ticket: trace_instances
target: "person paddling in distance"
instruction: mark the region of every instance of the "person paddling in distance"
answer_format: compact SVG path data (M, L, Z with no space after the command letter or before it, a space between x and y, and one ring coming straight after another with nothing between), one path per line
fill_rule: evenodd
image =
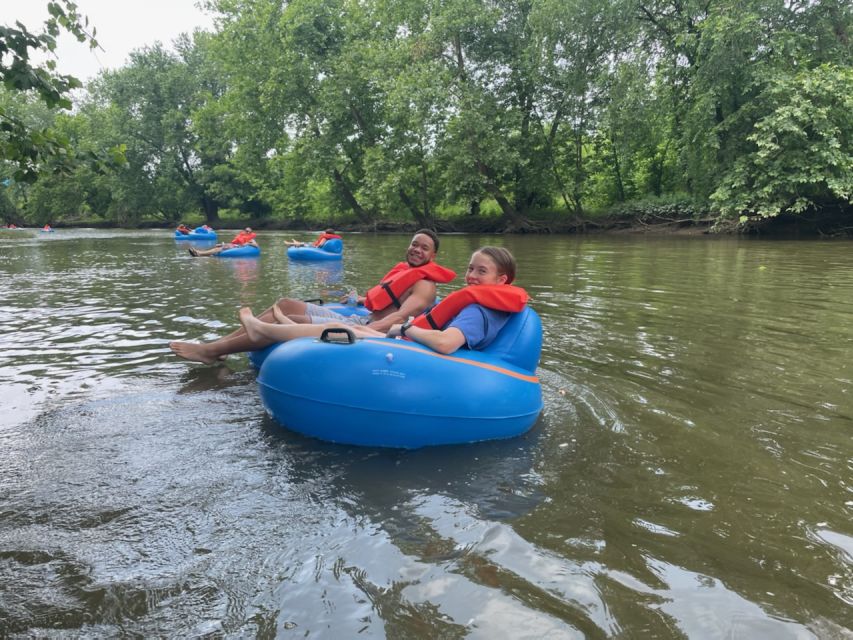
M516 262L511 253L505 248L485 246L475 251L470 260L465 278L466 287L449 295L431 310L406 323L392 325L386 333L363 327L349 327L357 338L375 337L404 338L424 345L441 354L450 354L461 348L481 351L491 344L514 312L522 311L529 297L523 289L511 285L516 273ZM320 337L324 329L348 327L342 323L333 322L322 325L301 325L293 322L274 307L273 314L278 323L266 322L253 316L249 308L245 307L239 311L240 322L251 340L261 348L301 337Z
M198 250L191 246L188 250L193 257L202 257L215 255L227 249L245 246L250 246L259 247L255 241L256 235L249 226L241 231L228 243L221 243L210 249L206 250Z
M309 245L320 249L328 240L335 239L342 239L342 237L335 233L334 229L329 228L319 234L318 238L312 243ZM308 243L303 242L292 239L289 241L286 240L284 244L289 247L291 246L296 247L308 246Z
M260 320L270 322L286 317L289 323L321 326L331 322L338 323L334 326L350 326L361 325L383 334L393 325L405 322L409 317L418 315L435 303L437 282L444 283L452 281L456 273L433 262L439 247L439 237L431 230L421 229L414 234L406 252L405 261L397 264L364 296L355 295L357 302L368 307L372 313L365 316L343 316L320 305L291 298L284 298L258 316ZM257 350L267 345L260 345L248 335L243 327L210 343L193 343L176 341L169 344L172 351L180 357L193 361L211 364L229 354ZM278 310L278 315L273 315L273 310Z

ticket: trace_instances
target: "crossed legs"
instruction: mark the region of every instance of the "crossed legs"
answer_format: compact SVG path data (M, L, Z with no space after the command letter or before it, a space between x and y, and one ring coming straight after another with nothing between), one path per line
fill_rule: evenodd
M384 337L384 333L362 326L352 326L339 322L331 322L320 324L302 324L291 321L278 307L273 307L273 313L276 323L267 322L255 317L247 306L239 310L239 319L248 337L257 344L267 345L278 342L283 342L300 337L320 337L324 330L328 328L348 328L358 337Z
M178 356L185 359L206 364L211 364L230 354L255 350L268 346L269 342L261 344L251 339L243 327L223 337L208 343L194 343L179 341L170 342L169 347ZM297 322L305 318L306 306L304 302L288 298L283 298L262 313L258 318L268 322L277 322L272 310L277 307L284 318L292 313ZM287 323L293 322L287 317Z
M347 326L339 323L332 323L328 325L310 325L310 319L306 314L306 303L297 299L283 298L255 318L247 307L240 311L241 324L245 315L255 321L272 327L296 325L305 329L300 331L293 329L279 337L266 338L264 333L267 328L263 327L251 334L247 330L245 323L237 330L223 337L208 343L194 343L179 341L170 342L169 347L178 356L185 359L206 364L212 364L229 354L257 350L274 343L304 336L319 336L325 326ZM356 331L356 335L384 335L377 332L366 334L362 331Z

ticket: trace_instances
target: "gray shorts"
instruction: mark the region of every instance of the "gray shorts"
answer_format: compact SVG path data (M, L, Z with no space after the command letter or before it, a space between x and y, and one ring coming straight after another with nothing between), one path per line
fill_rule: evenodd
M311 303L306 303L306 314L310 319L312 324L322 324L334 321L352 325L366 325L373 320L370 315L360 315L344 316L324 306Z

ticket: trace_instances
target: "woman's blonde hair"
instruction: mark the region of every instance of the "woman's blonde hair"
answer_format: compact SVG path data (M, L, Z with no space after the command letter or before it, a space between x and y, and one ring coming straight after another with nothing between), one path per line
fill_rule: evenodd
M510 251L502 247L489 246L485 246L476 250L475 253L480 253L487 256L493 261L497 268L499 275L507 275L506 285L512 283L515 278L517 266L515 258Z

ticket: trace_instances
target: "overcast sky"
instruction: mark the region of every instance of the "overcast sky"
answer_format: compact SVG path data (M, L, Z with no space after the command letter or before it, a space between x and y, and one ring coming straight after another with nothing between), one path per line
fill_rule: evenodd
M60 38L57 50L59 72L73 75L85 82L95 76L103 69L114 69L124 65L130 51L152 44L158 40L168 47L180 33L191 32L197 27L208 30L212 29L213 23L212 18L194 6L195 0L75 0L79 12L89 17L89 24L97 28L96 38L101 48L93 51L72 37L66 36ZM48 16L46 8L47 0L0 0L0 24L14 25L15 21L21 21L30 31L38 33L44 21Z

